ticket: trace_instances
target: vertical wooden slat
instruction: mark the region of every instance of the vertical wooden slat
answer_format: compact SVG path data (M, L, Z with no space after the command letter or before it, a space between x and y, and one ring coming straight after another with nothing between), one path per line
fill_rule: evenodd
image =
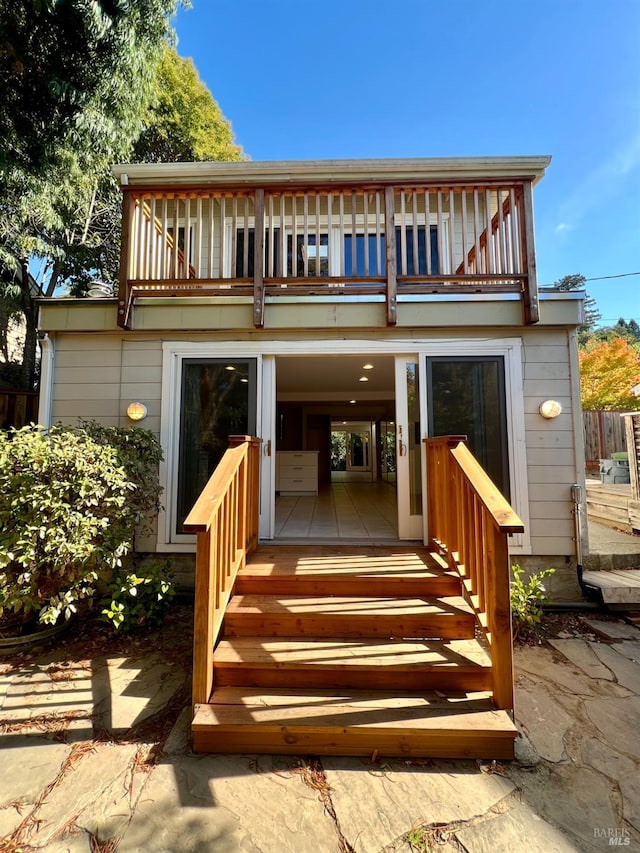
M340 254L340 275L345 276L345 247L344 245L345 241L344 218L344 192L339 192L339 232Z
M231 278L237 278L237 229L238 200L236 195L234 194L232 198L231 236Z
M168 210L168 203L166 194L162 194L161 209L161 227L160 242L159 265L159 275L160 279L164 279L168 277L167 270L168 252L167 248L168 238L168 226L167 222Z
M506 270L506 264L503 227L504 227L504 218L503 211L502 192L501 188L496 188L497 204L497 230L496 257L497 261L496 268L496 272L505 274Z
M193 704L202 704L208 702L212 691L213 683L213 630L214 608L206 604L212 600L214 579L213 562L211 558L211 529L197 533L196 568L195 577L194 640L192 695Z
M156 224L156 198L153 194L150 199L149 206L150 213L149 232L149 279L155 279L158 277L157 272L157 247Z
M474 223L475 268L474 272L478 274L482 274L485 272L485 268L481 254L480 235L480 223L479 200L479 192L477 188L474 188L473 193Z
M368 200L368 193L365 189L363 196L363 211L364 227L363 231L364 251L364 275L368 277L370 273L369 268L369 223Z
M486 240L486 259L487 257L486 269L487 273L492 274L495 272L493 252L492 220L491 209L491 196L490 191L487 187L485 190L485 221L486 223L484 232Z
M452 273L456 270L455 259L455 241L456 237L455 228L455 202L453 189L449 189L449 272Z
M308 263L308 239L309 235L308 226L308 219L309 215L308 204L308 195L306 190L303 195L303 272L304 278L308 278L309 274ZM293 273L297 276L297 271Z
M386 293L387 325L395 325L397 321L397 293L396 260L395 221L395 207L394 188L388 185L385 189L385 237L386 259Z
M286 200L283 192L280 195L280 264L282 268L282 275L284 278L287 274L287 230L285 227L285 204ZM296 232L296 215L295 211L297 201L295 192L290 199L293 206L293 239L291 245L291 275L295 278L298 274L298 254Z
M431 244L431 233L430 210L430 194L428 189L425 189L424 193L425 215L425 237L426 259L426 274L430 276L432 269Z
M521 271L520 263L518 257L517 223L516 220L516 198L514 189L512 186L509 191L510 215L509 219L510 229L510 244L511 266L510 272L516 274Z
M225 278L227 274L226 262L227 250L226 208L226 198L223 193L220 198L220 251L219 255L220 273L221 278ZM234 277L234 271L230 270L230 277Z
M138 200L138 215L137 219L136 254L136 264L135 279L141 279L145 278L144 270L145 268L145 253L146 251L144 226L145 224L144 203L145 205L144 196L141 195Z
M527 325L539 322L539 315L538 292L535 250L532 187L531 182L525 182L523 189L523 207L522 211L524 244L524 267L523 271L527 277L523 296L524 320Z
M196 200L196 218L194 240L194 255L193 266L195 270L195 278L199 280L202 276L202 270L201 268L202 260L202 197L199 193Z
M292 194L292 254L292 276L296 276L297 252L297 195L294 190ZM288 273L287 266L286 240L284 244L285 251L281 253L281 276L286 277ZM284 228L284 224L281 223L281 228Z
M407 252L406 229L406 209L405 192L402 188L400 191L400 260L401 274L405 277L407 274Z
M383 274L382 263L382 241L381 218L381 209L380 192L376 189L375 196L375 228L376 260L376 269L375 273L378 277Z
M351 272L354 277L357 273L356 239L356 233L357 229L356 222L356 195L355 191L352 191L351 196Z
M242 277L247 278L249 274L249 208L249 199L247 195L244 198L243 225L243 247L242 270ZM254 227L254 247L255 245L255 229Z
M188 194L185 199L185 215L183 265L183 278L188 279L190 275L191 241L191 230L190 226L191 220L191 198Z
M467 229L468 225L467 210L467 190L463 187L461 191L461 216L462 238L463 271L465 275L469 274L468 249L468 240Z
M329 190L327 194L327 242L328 240L327 252L328 274L333 276L335 267L333 259L332 223L332 194Z
M254 204L254 294L253 298L254 326L261 329L264 324L264 305L265 295L263 270L264 260L264 189L258 187L255 191Z
M276 238L276 229L274 219L274 203L273 194L270 192L268 196L268 213L266 225L266 230L269 238L268 243L268 254L266 272L266 277L271 278L279 274L274 271L275 244Z
M412 224L413 246L413 261L414 275L420 275L419 254L418 224L417 191L413 188L411 192L412 204ZM426 229L425 231L425 239L426 237Z
M442 192L439 188L436 193L437 209L437 235L438 253L440 272L445 273L449 271L446 269L444 253L444 224L443 215Z
M315 276L321 276L321 236L320 213L320 193L316 192L315 197L315 221L316 243L316 267Z
M211 279L217 277L221 277L220 273L215 271L214 267L215 259L215 249L214 206L215 200L212 193L208 197L207 213L208 211L207 234L207 244L208 248L207 259L207 277Z

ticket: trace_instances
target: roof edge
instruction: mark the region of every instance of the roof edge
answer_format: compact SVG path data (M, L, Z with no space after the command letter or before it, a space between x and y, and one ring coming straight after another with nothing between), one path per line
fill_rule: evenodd
M180 185L226 184L233 183L250 185L300 183L342 183L366 179L373 182L377 181L482 178L527 178L536 182L542 178L552 158L547 155L537 156L431 158L383 159L339 159L333 160L202 162L138 164L116 164L111 169L122 185L148 186L173 184Z

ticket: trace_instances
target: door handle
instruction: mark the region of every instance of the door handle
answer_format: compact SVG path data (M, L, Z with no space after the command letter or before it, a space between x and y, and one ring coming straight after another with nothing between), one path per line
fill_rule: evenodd
M403 440L403 429L402 425L398 425L398 456L402 457L406 455L407 451L407 447Z
M271 457L271 439L268 439L264 446L264 455L268 457Z

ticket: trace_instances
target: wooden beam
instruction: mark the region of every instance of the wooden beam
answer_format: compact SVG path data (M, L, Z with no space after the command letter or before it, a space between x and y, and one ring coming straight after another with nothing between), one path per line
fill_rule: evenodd
M264 301L265 297L264 278L264 190L258 187L255 192L254 249L254 327L259 328L264 327ZM273 231L270 238L273 240Z
M537 276L535 252L534 225L533 211L532 184L528 182L523 185L523 208L524 250L523 255L524 271L527 275L527 281L523 295L523 307L524 321L527 325L539 323L539 310Z
M129 268L132 207L130 192L124 191L122 201L122 224L119 271L117 323L120 328L128 328L129 298Z
M386 186L385 191L385 231L386 253L386 273L387 277L386 288L387 325L397 325L397 284L395 226L395 205L394 190L393 186Z

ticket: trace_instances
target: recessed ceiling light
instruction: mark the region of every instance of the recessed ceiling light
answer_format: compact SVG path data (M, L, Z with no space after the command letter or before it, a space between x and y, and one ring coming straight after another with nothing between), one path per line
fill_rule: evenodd
M365 382L369 381L368 378L369 377L363 376L359 378L360 383L361 382Z
M347 424L347 421L343 421L342 424L345 425Z
M351 404L355 404L357 400L353 399L348 402Z
M232 365L228 365L224 368L229 371L235 371L236 369L236 367Z
M246 378L241 378L240 382L241 381L243 383L247 383L250 381Z
M368 370L373 369L374 365L370 363L366 363L368 364L364 364L363 367L364 370Z

